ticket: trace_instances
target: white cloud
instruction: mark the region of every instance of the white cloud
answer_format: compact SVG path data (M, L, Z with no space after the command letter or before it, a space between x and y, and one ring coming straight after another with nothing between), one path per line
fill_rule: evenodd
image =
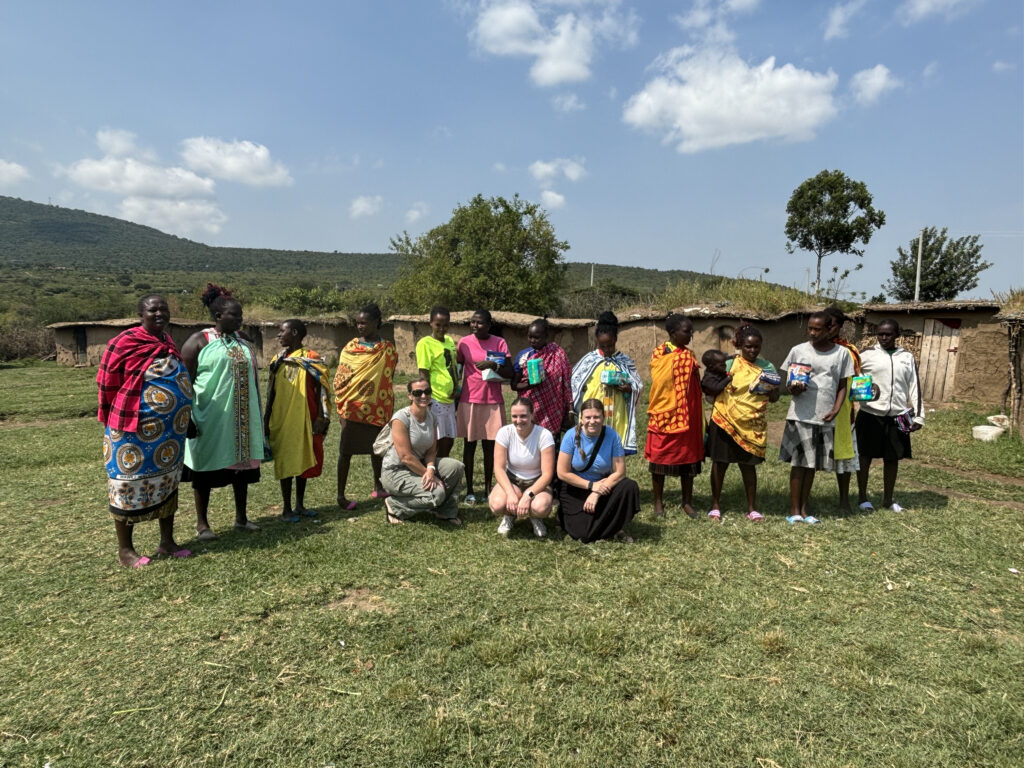
M541 201L544 207L548 209L556 209L564 207L565 203L565 197L562 195L552 190L544 189L541 194Z
M356 219L377 214L381 209L383 205L383 198L379 195L367 195L354 198L351 202L349 211L351 219Z
M689 10L675 17L676 22L685 30L693 32L701 32L707 39L716 39L721 42L731 39L731 33L726 26L726 21L729 16L749 13L755 10L760 4L760 0L694 0Z
M405 214L405 220L407 224L412 224L429 214L429 206L424 202L418 201L413 203L409 210Z
M470 36L480 50L491 55L533 58L529 76L537 86L550 86L587 80L591 74L590 66L600 44L630 47L636 44L639 19L632 10L620 11L620 0L593 0L589 2L552 2L548 0L490 0L482 3ZM572 6L572 10L561 13L563 6Z
M560 112L567 113L584 110L586 107L585 103L574 93L555 96L551 99L551 103L556 110Z
M193 137L182 141L182 158L189 168L216 178L238 182L255 187L292 185L293 181L286 166L271 159L270 152L266 146L245 140L229 142L210 137Z
M73 182L85 188L130 196L175 198L179 199L211 196L215 190L215 182L180 167L161 167L130 158L107 156L99 160L88 158L83 159L62 170Z
M1013 62L1001 61L995 61L992 66L993 72L999 74L1015 70L1016 66Z
M492 168L495 172L502 173L506 171L506 165L502 162L498 161L493 164Z
M178 200L136 196L129 196L120 203L120 216L125 219L179 235L187 235L199 231L216 235L228 218L214 202L206 200Z
M25 167L15 162L0 159L0 188L8 188L13 187L29 179L31 175Z
M897 16L904 25L908 25L916 23L934 15L942 15L948 20L953 18L967 11L971 6L975 4L976 0L906 0L897 10Z
M136 134L130 131L119 129L104 128L97 131L96 138L97 145L106 156L121 157L140 154L136 141Z
M835 38L845 38L848 33L847 26L852 18L861 11L867 0L849 0L848 2L840 3L830 9L827 20L824 36L825 41Z
M767 139L810 140L819 128L835 117L837 110L832 96L839 79L835 72L817 73L786 64L776 68L774 56L754 66L741 59L729 46L705 45L699 48L687 47L677 48L658 58L654 65L663 71L628 100L623 111L623 120L633 127L661 135L663 143L674 144L679 152L686 153Z
M922 71L922 75L925 79L929 79L933 77L938 73L939 67L938 62L933 60L926 65Z
M557 158L550 161L536 161L530 165L529 170L531 174L541 187L548 188L561 177L574 183L586 175L585 165L585 159L576 160L565 158Z
M857 72L851 79L850 88L856 101L862 105L870 105L876 103L882 95L901 86L901 81L893 76L886 66L879 64L872 68Z

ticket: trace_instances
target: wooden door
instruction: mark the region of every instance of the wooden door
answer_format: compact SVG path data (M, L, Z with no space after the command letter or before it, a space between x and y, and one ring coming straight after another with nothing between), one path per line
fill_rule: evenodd
M947 324L938 319L925 319L919 369L923 400L933 402L949 402L953 395L960 331L958 322ZM950 327L953 323L958 327Z

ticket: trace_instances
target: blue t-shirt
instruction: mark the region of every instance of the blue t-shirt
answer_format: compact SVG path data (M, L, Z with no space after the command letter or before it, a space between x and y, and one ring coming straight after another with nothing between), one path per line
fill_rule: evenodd
M605 425L605 437L598 454L589 470L585 472L581 471L590 459L594 447L599 437L591 438L581 432L581 445L587 457L582 459L575 441L576 435L576 430L572 429L563 436L560 451L571 456L571 467L573 472L584 479L590 481L598 481L610 475L613 470L613 459L625 456L621 439L615 430L610 428Z

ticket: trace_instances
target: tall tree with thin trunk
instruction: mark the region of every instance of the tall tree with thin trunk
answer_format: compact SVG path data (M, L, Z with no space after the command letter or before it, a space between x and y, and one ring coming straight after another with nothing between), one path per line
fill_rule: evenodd
M954 299L960 293L977 287L979 273L992 264L981 259L983 245L979 243L979 234L950 239L944 226L940 233L934 226L923 229L920 294L920 301L946 301ZM921 235L912 239L908 248L898 247L898 258L890 262L893 276L884 286L886 293L900 303L914 300L919 242Z
M868 244L873 232L885 224L885 212L872 207L872 197L864 183L851 179L839 170L824 170L815 176L806 180L794 190L787 205L788 216L785 228L787 252L792 253L799 249L815 253L816 259L815 295L821 295L821 266L824 258L835 254L863 256L863 246Z

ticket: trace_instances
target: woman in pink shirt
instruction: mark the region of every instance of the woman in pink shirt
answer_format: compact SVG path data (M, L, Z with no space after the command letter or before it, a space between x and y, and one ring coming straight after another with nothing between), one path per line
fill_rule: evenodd
M512 374L512 366L506 342L502 337L490 334L492 319L489 310L481 309L474 312L468 324L472 334L459 340L457 347L457 362L463 366L463 383L456 414L458 436L464 439L463 461L465 465L466 489L465 503L471 507L476 502L473 486L474 461L477 441L483 440L483 457L486 494L490 494L493 476L494 441L498 431L506 422L501 385L503 379L509 379Z

